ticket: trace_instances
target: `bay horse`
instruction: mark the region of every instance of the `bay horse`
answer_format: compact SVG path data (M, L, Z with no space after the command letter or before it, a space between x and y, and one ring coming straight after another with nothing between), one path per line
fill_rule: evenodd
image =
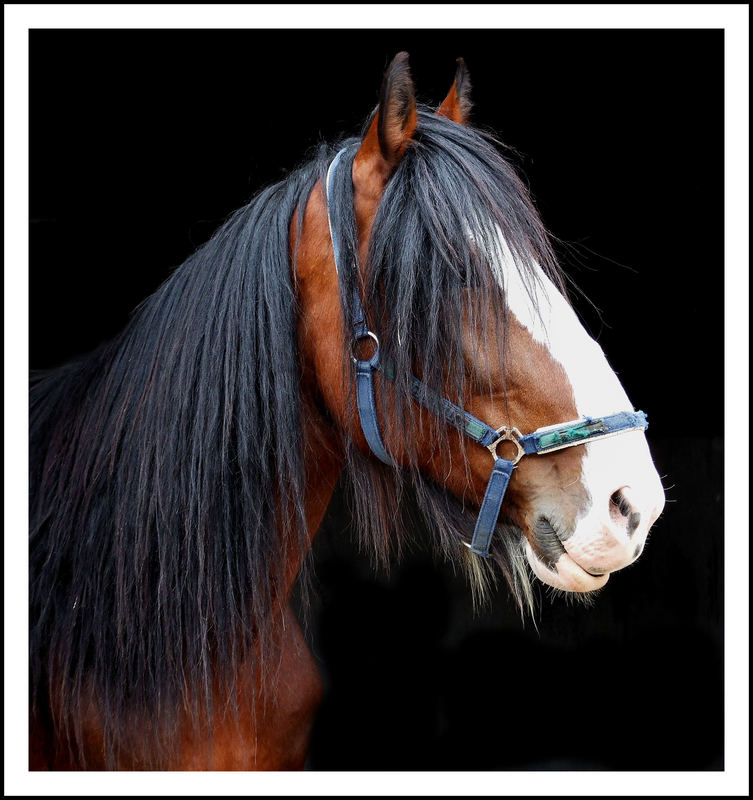
M312 159L239 209L138 308L121 334L89 356L33 380L30 401L30 768L35 769L301 769L322 688L290 601L294 585L305 588L311 543L342 475L360 540L380 563L407 534L401 507L418 509L441 554L465 566L473 592L485 593L497 567L524 614L533 609L532 578L585 599L638 557L665 498L645 440L645 415L635 411L600 348L586 333L565 296L565 279L528 193L493 137L470 126L470 79L461 58L449 93L436 110L417 105L406 53L399 53L385 72L378 105L357 137L321 147Z

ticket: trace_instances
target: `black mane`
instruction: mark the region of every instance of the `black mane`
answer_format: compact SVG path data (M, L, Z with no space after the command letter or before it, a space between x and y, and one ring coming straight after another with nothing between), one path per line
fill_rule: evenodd
M53 715L75 742L90 691L101 709L110 759L136 741L169 742L170 721L187 700L196 715L212 712L209 686L219 679L233 706L232 666L257 643L259 653L272 652L271 632L265 624L291 555L309 547L303 512L305 468L299 447L302 419L296 329L295 288L289 253L289 227L297 206L304 204L338 148L323 146L309 163L261 193L237 212L138 309L120 336L88 357L33 381L30 403L30 668L35 703L50 704ZM422 110L414 139L389 184L373 227L364 302L396 374L398 427L411 418L408 372L417 367L430 387L448 386L461 399L464 385L458 322L465 313L477 314L484 330L494 318L505 326L504 294L489 268L487 241L499 227L529 283L535 260L556 280L559 275L545 232L521 182L488 137ZM347 445L347 474L359 534L379 557L386 557L390 532L406 523L392 514L405 490L412 492L439 549L457 556L474 518L414 469L398 471L365 458ZM517 532L511 532L497 559L519 600L529 593ZM339 181L334 190L333 212L349 216L347 247L356 252L349 187ZM343 299L353 289L356 269L342 276ZM349 353L343 353L344 381L351 387ZM490 357L503 356L503 343L489 342ZM344 142L351 160L359 142Z
M295 296L289 261L289 225L298 204L305 200L328 160L324 150L311 163L261 193L233 216L138 308L121 336L89 357L40 379L32 386L30 405L30 622L32 687L54 679L49 695L61 724L74 724L85 699L83 692L94 689L104 711L107 740L123 748L123 722L134 710L149 709L148 719L169 718L184 698L185 687L210 687L213 668L232 694L231 666L248 653L254 635L267 633L263 623L288 564L287 552L304 548L303 498L304 470L299 447L301 420L298 361L295 343ZM278 528L288 533L281 543Z

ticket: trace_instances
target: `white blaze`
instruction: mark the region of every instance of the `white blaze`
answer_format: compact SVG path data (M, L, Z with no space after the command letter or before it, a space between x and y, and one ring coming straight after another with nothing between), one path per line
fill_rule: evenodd
M538 265L533 265L535 273L529 292L523 282L511 252L500 235L501 258L492 259L492 263L501 265L508 308L520 323L529 331L533 339L547 348L552 358L562 365L570 382L579 416L603 416L633 408L622 386L607 361L602 349L588 334L570 305ZM570 420L552 420L553 424Z
M631 560L636 547L644 542L649 528L664 506L664 494L642 431L631 431L612 438L580 445L585 451L582 463L582 482L592 501L579 514L573 534L565 543L567 551L583 567L604 567L604 571L623 566ZM599 345L589 336L570 305L538 265L534 265L534 277L529 290L524 283L508 246L500 234L499 249L490 260L494 270L500 270L509 309L514 316L563 368L569 380L579 416L599 417L618 412L634 410L630 400ZM610 516L610 498L614 492L624 489L632 505L641 513L641 523L630 538ZM563 423L571 420L552 420L550 424Z

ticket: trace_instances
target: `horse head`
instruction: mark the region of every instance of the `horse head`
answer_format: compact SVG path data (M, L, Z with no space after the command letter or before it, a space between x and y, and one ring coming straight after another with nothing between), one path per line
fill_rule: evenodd
M453 86L436 111L417 106L406 53L394 58L384 77L379 102L360 140L345 144L332 186L317 185L295 230L295 272L301 306L299 335L303 358L318 397L352 451L375 467L375 452L394 479L420 488L418 503L449 540L469 542L467 521L483 509L497 457L512 465L491 551L520 597L530 597L525 561L540 581L562 590L584 594L602 587L612 573L636 561L664 504L664 492L645 439L644 425L634 424L633 407L599 345L589 336L566 297L563 279L544 229L525 188L492 139L469 126L470 82L465 63L459 59ZM357 364L379 367L374 383L374 435L357 422ZM470 418L509 432L490 448L463 435L463 424ZM546 446L521 458L521 437L536 431L541 443L551 425L560 447ZM438 514L431 486L446 489L459 508L451 524ZM630 421L617 437L602 421L627 410ZM447 422L456 407L462 424ZM439 396L446 412L436 414Z

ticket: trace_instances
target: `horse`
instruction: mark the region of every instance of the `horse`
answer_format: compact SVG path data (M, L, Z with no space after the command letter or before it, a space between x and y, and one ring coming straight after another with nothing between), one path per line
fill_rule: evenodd
M528 192L496 137L471 125L471 78L461 58L448 94L436 109L417 103L407 53L397 54L384 74L378 102L358 136L319 146L311 158L279 182L259 191L137 308L121 335L84 357L32 380L30 401L30 769L286 770L303 768L322 685L290 600L294 587L306 601L313 539L339 480L344 482L358 539L379 565L411 535L408 520L420 515L438 554L464 567L471 591L483 600L500 572L523 615L533 611L533 580L588 601L616 571L636 561L664 505L664 493L645 438L646 415L634 409L599 345L586 333L567 298L566 279Z

